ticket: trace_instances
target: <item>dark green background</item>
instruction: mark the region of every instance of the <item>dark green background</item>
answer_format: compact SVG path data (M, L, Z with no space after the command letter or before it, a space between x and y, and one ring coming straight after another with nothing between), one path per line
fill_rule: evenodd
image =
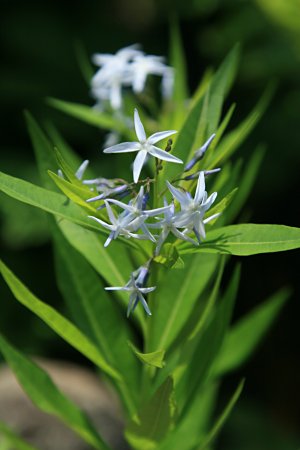
M208 66L216 68L237 41L242 44L242 59L237 81L232 89L228 103L237 102L237 108L231 126L239 122L253 106L270 80L277 80L278 88L267 112L257 128L241 149L241 154L247 158L259 142L266 143L268 150L257 181L245 210L250 220L257 223L276 223L299 227L299 195L300 139L300 6L299 11L299 28L295 25L296 15L293 11L285 18L282 14L274 15L263 7L269 1L178 1L174 2L145 0L77 1L20 1L1 1L0 31L1 39L1 69L0 76L1 116L1 167L8 173L38 182L33 156L23 117L23 109L29 109L42 124L52 121L83 158L89 158L102 175L111 169L100 164L103 133L54 111L45 104L45 97L52 96L71 101L92 104L88 87L78 67L76 51L81 44L89 56L95 52L114 52L121 47L138 42L148 54L168 55L169 18L176 12L179 18L187 59L191 92ZM294 295L255 356L239 373L226 379L222 393L226 397L240 376L246 375L246 388L239 404L220 440L220 449L237 450L287 450L296 448L300 411L300 373L298 328L299 324L299 297L296 293L298 287L299 253L291 252L242 259L242 281L236 311L237 318L282 286L289 285L294 287ZM48 240L46 221L42 214L3 196L1 236L5 260L16 273L40 298L61 308L61 299L54 286L52 253ZM52 357L78 360L78 355L56 338L37 320L14 302L4 286L2 299L0 325L9 338L27 351Z

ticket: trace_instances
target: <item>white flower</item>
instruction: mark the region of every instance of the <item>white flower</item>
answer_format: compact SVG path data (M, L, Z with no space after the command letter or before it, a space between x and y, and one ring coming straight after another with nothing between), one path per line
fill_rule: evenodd
M148 210L143 209L144 197L144 187L142 186L137 196L131 201L127 204L115 199L107 199L107 201L117 205L127 211L128 215L132 220L142 218L145 220L149 217L151 217L164 212L169 209L168 205L165 207ZM137 223L137 227L135 231L139 228L154 242L156 242L154 237L148 229L146 224L142 220L141 223Z
M146 287L141 287L138 278L136 280L132 272L129 282L123 287L106 287L105 290L118 290L125 291L130 293L130 298L127 310L127 317L129 317L131 311L133 312L139 302L141 302L147 314L151 316L151 312L147 303L143 295L154 291L157 287L152 287L144 288Z
M134 58L131 64L133 75L133 80L132 85L134 93L141 93L144 89L147 77L150 74L162 76L164 78L166 75L170 80L171 73L174 70L164 64L164 58L162 57L152 55L138 54Z
M204 173L202 170L199 175L198 181L194 198L193 199L189 192L184 192L174 187L168 181L167 184L169 189L174 198L180 203L181 211L176 214L176 219L174 222L175 226L182 228L186 228L183 233L194 232L199 242L201 241L201 236L204 240L206 236L204 225L220 215L219 213L204 219L203 218L207 210L211 207L217 196L217 192L215 192L208 197L205 188L205 180Z
M147 239L147 236L132 233L132 231L141 225L145 218L141 217L137 219L133 219L126 211L126 214L122 213L117 217L115 216L113 211L108 202L105 199L105 203L107 211L111 224L109 224L96 217L92 216L87 216L100 224L105 228L111 231L104 245L106 248L114 238L115 240L119 235L124 236L128 238L133 237L139 239Z
M164 215L164 219L154 224L147 225L151 228L161 228L161 233L159 237L155 251L155 255L158 255L163 244L167 238L170 232L176 237L182 240L190 242L198 246L198 243L188 236L178 230L175 224L176 217L174 203L168 205L167 201L164 197L164 204L166 208Z
M93 77L91 81L92 95L101 102L103 100L109 100L113 109L120 109L122 104L122 86L131 86L133 79L133 75L130 64L134 56L141 54L141 52L137 49L138 45L133 45L119 50L116 54L95 54L93 57L93 62L100 67L100 68Z
M146 158L149 154L163 160L176 163L183 163L180 159L153 145L177 132L175 130L165 131L154 133L147 139L144 128L139 116L137 109L135 109L134 114L135 131L139 142L126 142L115 145L104 150L104 153L115 153L138 152L133 164L133 174L134 182L137 183Z

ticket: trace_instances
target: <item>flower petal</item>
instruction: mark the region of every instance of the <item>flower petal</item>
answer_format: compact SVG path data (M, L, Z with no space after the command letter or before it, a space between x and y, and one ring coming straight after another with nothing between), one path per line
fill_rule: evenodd
M140 173L144 164L147 155L147 151L143 150L140 150L136 156L136 157L133 164L133 178L135 183L137 183L139 179Z
M146 140L146 136L143 124L142 123L139 116L138 110L135 107L134 114L134 122L136 134L140 142L144 142Z
M190 200L186 193L181 191L181 190L176 188L167 181L166 183L167 183L168 188L173 196L180 204L182 208L183 209L187 209L190 204Z
M148 150L148 151L151 155L163 160L176 163L182 163L184 162L180 159L170 154L163 150L159 149L159 148L152 145Z
M204 171L201 171L199 175L195 196L194 198L195 202L195 203L199 204L202 200L205 190L205 182Z
M154 144L160 141L161 140L166 138L178 132L175 130L170 130L168 131L164 131L155 133L150 136L147 141L148 141L149 144Z
M97 218L93 216L88 216L88 218L90 218L94 220L107 229L111 230L112 229L112 225L108 224L100 219Z
M124 142L126 143L121 143L107 148L102 151L105 153L122 153L138 151L140 148L141 147L139 142Z
M107 201L108 200L105 200L105 204L106 208L110 221L113 225L117 226L117 220L115 216L111 207Z

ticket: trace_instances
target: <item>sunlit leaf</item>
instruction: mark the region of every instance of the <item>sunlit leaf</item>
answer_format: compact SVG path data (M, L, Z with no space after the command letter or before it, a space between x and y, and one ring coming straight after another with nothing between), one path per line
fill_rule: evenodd
M6 282L17 300L40 318L52 329L67 342L93 362L101 369L112 377L117 379L121 379L121 376L118 371L108 364L96 346L75 326L71 322L50 306L43 302L33 295L19 279L8 269L3 262L0 262L1 272Z
M192 247L188 248L184 244L180 249L180 254L204 252L213 253L229 254L245 256L263 253L269 253L296 249L300 247L300 229L283 225L244 224L232 225L213 230L207 233L207 238L203 241L199 247Z
M160 368L164 367L165 363L164 361L165 351L163 350L158 350L154 352L149 353L145 353L139 352L133 344L129 343L129 345L136 356L142 363L153 367Z
M247 360L267 332L279 313L289 296L291 292L287 289L280 291L258 306L248 314L240 319L230 330L225 340L224 345L216 361L213 371L215 375L219 375L234 369L241 365L245 361Z

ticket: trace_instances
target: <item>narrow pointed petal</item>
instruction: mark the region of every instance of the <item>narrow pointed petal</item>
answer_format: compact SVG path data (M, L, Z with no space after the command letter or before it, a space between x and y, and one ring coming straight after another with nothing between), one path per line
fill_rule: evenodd
M124 142L126 143L121 143L107 148L102 151L105 153L124 153L138 151L140 148L140 143L138 142Z
M183 210L184 209L188 207L190 203L190 199L188 197L185 192L183 192L179 189L176 188L167 181L166 183L167 183L168 188L173 196L180 204Z
M203 223L206 224L213 220L221 215L221 213L217 213L215 214L214 214L211 216L203 220Z
M170 206L168 205L166 206L154 209L149 210L145 210L145 214L149 217L155 216L157 214L161 214L165 212L170 210Z
M217 196L217 192L214 192L214 193L210 195L202 206L202 208L205 210L203 211L207 211L211 206L214 202Z
M143 306L147 314L151 316L152 314L146 301L140 292L138 292L138 295L139 299Z
M148 229L146 225L143 222L140 227L142 231L143 231L146 236L148 236L149 240L150 240L155 243L156 243L156 239L155 238Z
M134 208L130 205L126 204L125 203L115 199L107 199L105 200L109 203L112 203L122 208L127 211L132 212L133 212Z
M112 290L110 291L119 290L126 290L127 292L128 288L124 287L106 287L103 289L108 290Z
M160 141L161 140L166 138L178 132L175 130L171 130L169 131L158 132L151 135L148 139L148 143L150 144L154 144Z
M198 245L198 242L193 239L187 235L182 232L181 232L174 227L172 230L171 230L175 237L176 237L182 240L187 241L195 245Z
M142 210L144 194L144 186L141 186L140 190L135 200L135 203L138 210Z
M155 287L150 287L146 288L139 288L139 291L144 294L147 294L154 291L157 288Z
M107 200L105 200L106 209L111 223L116 226L117 224L117 220L114 214L112 209Z
M112 225L108 224L100 219L97 218L93 216L89 216L87 217L94 220L107 229L111 230L112 229Z
M146 139L146 134L144 128L144 127L140 119L139 114L137 109L135 109L134 112L134 120L135 130L137 137L140 142L144 142Z
M139 179L140 173L144 164L147 155L147 151L143 150L142 150L140 151L139 151L134 161L133 166L133 178L135 183L137 183Z
M205 182L204 171L201 171L199 175L195 196L194 201L199 204L202 201L205 190Z
M90 198L85 201L88 203L98 201L98 200L102 200L105 196L105 194L103 193L95 197Z
M206 235L205 228L202 220L200 214L199 214L195 217L194 222L194 228L200 236L204 239L205 239Z
M151 155L156 157L159 159L171 162L178 163L182 163L184 162L180 159L170 154L165 151L158 148L159 147L151 146L148 151Z
M115 231L112 231L107 239L104 244L104 247L107 247L115 237Z

